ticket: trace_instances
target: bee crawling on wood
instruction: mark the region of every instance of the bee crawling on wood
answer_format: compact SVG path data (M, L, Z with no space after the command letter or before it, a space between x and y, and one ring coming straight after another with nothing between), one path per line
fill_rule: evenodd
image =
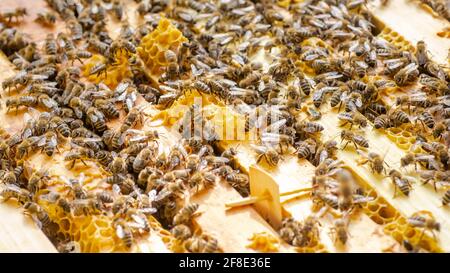
M366 153L360 150L357 150L357 152L361 157L358 161L358 165L360 165L369 164L370 168L371 168L372 172L379 174L384 173L386 173L386 169L385 169L384 165L389 166L384 160L385 155L383 156L380 155L374 152L372 152Z
M432 235L436 241L436 238L435 231L439 232L441 228L441 224L438 222L436 220L431 212L422 210L424 211L419 211L415 212L412 216L407 219L409 224L414 227L420 228L424 228L421 235L419 241L421 241L426 231L431 231Z
M397 187L405 196L409 196L409 195L412 189L411 181L413 181L412 178L407 177L401 174L398 170L392 169L389 173L388 175L394 185L394 189L395 189L393 198L394 197L395 197L397 193Z
M367 139L360 135L348 130L342 130L340 134L341 140L341 142L346 141L346 142L343 148L341 149L345 149L350 142L354 145L357 150L359 148L357 147L368 148L369 148L369 144Z

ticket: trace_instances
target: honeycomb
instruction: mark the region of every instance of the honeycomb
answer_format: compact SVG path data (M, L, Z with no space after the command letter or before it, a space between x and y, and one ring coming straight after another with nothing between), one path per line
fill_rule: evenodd
M391 43L399 49L401 50L410 51L414 51L414 49L413 45L397 32L386 26L386 28L385 26L379 35L377 35L381 38L382 38Z
M416 138L414 133L414 125L410 124L403 124L401 125L402 126L389 128L385 131L388 138L394 142L398 147L404 150L409 151L413 148L414 150L413 152L419 153L421 149L419 146L412 147L416 141Z
M168 65L168 63L165 57L166 50L171 50L176 52L181 44L187 40L179 30L171 24L171 22L162 16L156 29L142 38L140 45L137 49L139 57L142 59L150 75L159 76L163 73L162 68Z
M268 232L262 232L260 233L255 233L249 240L252 242L246 247L262 252L278 252L279 244L279 242L277 238L272 235L267 233Z
M305 247L296 247L295 250L300 253L326 253L328 252L325 245L320 242L316 240L312 242L311 243L309 246Z
M283 8L288 8L290 6L291 2L291 0L278 0L277 3L277 5Z
M393 237L397 241L401 243L406 239L414 245L417 245L430 252L442 252L442 249L440 248L435 240L426 234L422 235L422 231L409 225L406 218L397 211L373 190L369 190L367 194L375 199L362 205L361 206L364 212L375 222L380 225L383 225L383 229L385 233Z
M96 54L91 57L86 63L83 69L83 74L89 81L93 82L98 83L102 82L111 88L113 88L116 86L123 80L131 77L132 73L129 64L129 54L122 52L118 52L115 57L115 65L108 65L105 73L89 75L92 68L96 65L100 63L106 63L106 58L101 55Z
M149 233L137 234L133 231L133 240L137 242L131 249L127 248L123 241L116 235L116 231L113 225L113 214L109 210L102 214L75 215L73 210L70 212L65 212L62 207L51 201L48 197L50 192L59 194L68 198L72 195L71 191L61 179L56 178L51 180L46 189L41 189L36 195L37 202L47 213L51 221L56 224L52 234L55 236L57 241L70 241L78 243L81 252L126 252L130 251L135 252L139 252L143 251L140 246L139 241L148 238ZM174 252L178 252L175 239L169 231L165 230L157 220L152 216L146 216L151 229L150 232L159 235L165 245ZM91 193L108 190L111 186L102 180L102 173L92 172L85 172L86 176L83 187ZM73 169L79 171L78 166Z

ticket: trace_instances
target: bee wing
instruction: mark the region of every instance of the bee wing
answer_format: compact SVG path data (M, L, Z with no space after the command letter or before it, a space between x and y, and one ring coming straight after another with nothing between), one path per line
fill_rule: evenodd
M375 200L375 198L370 196L366 196L355 194L353 196L353 203L357 204L361 203L365 203L370 202L374 200Z
M39 147L41 147L45 145L47 140L45 136L42 136L39 140L36 145Z
M57 138L54 136L52 136L48 141L48 145L52 147L56 147L57 145Z
M144 218L136 214L132 214L131 217L135 222L141 226L141 228L145 227L146 221L143 219Z
M144 208L140 209L141 212L146 215L153 214L157 212L157 209L152 207L146 207L148 208Z
M7 184L6 187L9 190L14 191L18 193L22 192L21 191L21 188L18 186L14 184Z
M123 81L119 83L119 84L114 91L114 93L116 96L121 94L125 92L129 86L130 84L131 83L127 81Z
M130 139L130 142L138 142L148 139L148 137L144 135L140 135L142 136L136 136Z
M157 191L156 190L152 190L150 191L149 191L148 195L150 200L153 201L155 201L157 195Z
M32 75L31 76L31 80L34 81L44 80L48 79L48 76L46 75L40 75L34 74Z
M116 97L114 101L117 102L122 102L126 99L127 93L125 92Z
M363 104L361 98L357 98L355 102L355 105L359 108L361 108Z
M121 191L120 186L118 184L114 184L112 187L112 190L113 194L118 195L116 196L120 195Z
M177 146L179 150L185 159L188 157L188 154L184 146L179 143L178 142Z
M72 184L68 178L66 176L62 175L61 174L60 178L66 186L70 186L68 187L72 188Z
M250 145L256 152L260 154L265 153L268 149L267 147L259 145L251 144Z
M366 153L363 151L359 149L356 150L356 151L358 154L359 155L367 159L369 158L367 153Z
M86 178L85 174L83 173L85 172L81 172L78 180L81 186L82 185L83 185Z
M408 64L406 67L402 68L406 71L404 72L408 74L410 73L418 68L418 65L414 63L412 63Z
M282 119L278 121L271 124L265 128L265 132L279 132L282 127L286 124L287 120L286 119Z
M73 110L77 118L80 119L83 117L83 113L80 109L76 108L73 108Z
M122 226L123 225L118 224L120 225L116 225L116 234L118 238L123 239L125 236L125 232Z
M339 113L338 115L338 119L345 120L352 120L352 116L350 114L346 113Z
M323 93L323 89L318 89L320 90L316 90L313 94L312 99L315 100L320 100L322 97Z
M46 98L46 99L41 100L42 104L47 108L51 109L58 106L57 102L50 98Z
M98 138L100 137L96 138L83 138L83 141L88 142L101 142L102 140L102 138Z
M309 54L305 56L304 56L303 60L306 61L311 61L319 57L319 55L315 53L313 54Z

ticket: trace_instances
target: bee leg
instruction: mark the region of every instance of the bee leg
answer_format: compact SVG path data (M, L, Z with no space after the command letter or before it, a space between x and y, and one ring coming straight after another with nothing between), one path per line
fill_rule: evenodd
M71 165L70 169L73 169L75 165L76 161L77 160L73 160Z
M397 194L397 187L398 186L394 185L394 193L393 198L395 198Z
M257 163L259 163L261 161L262 157L264 154L261 154L257 156L256 164Z
M346 148L349 142L347 141L342 149L343 150Z

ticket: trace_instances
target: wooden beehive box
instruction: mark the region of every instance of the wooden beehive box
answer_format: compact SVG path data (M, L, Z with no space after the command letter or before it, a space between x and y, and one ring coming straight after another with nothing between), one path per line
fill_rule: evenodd
M350 148L338 151L338 157L354 175L359 184L376 199L352 214L349 229L350 237L346 246L337 246L329 232L333 225L333 216L327 215L321 220L320 235L320 242L308 249L298 249L284 242L277 232L280 224L272 220L280 217L291 217L302 222L312 211L312 201L308 195L301 195L296 198L280 197L279 204L282 210L275 212L270 210L273 206L247 206L227 210L225 205L229 202L239 200L242 196L233 188L222 180L215 187L191 197L191 201L201 204L202 214L193 221L200 230L214 236L224 252L260 252L263 248L251 247L251 238L258 234L268 234L279 242L277 251L282 252L405 252L401 241L417 239L418 232L409 227L405 219L420 210L430 211L441 225L441 230L437 235L437 242L425 236L424 248L429 251L440 252L450 252L450 214L449 209L440 205L442 192L436 193L431 187L416 185L408 198L393 198L394 187L380 176L372 174L367 166L357 165L355 149ZM441 65L449 65L448 60L450 45L450 39L436 34L450 28L450 23L408 0L390 0L385 6L373 0L368 6L381 37L399 46L406 46L413 50L418 40L425 40L433 60ZM55 252L56 249L44 234L22 211L14 202L0 204L0 252ZM281 164L274 168L264 163L258 164L270 177L274 191L282 193L310 186L315 167L305 159L298 160L296 156L287 155ZM17 28L28 34L35 42L42 43L47 33L56 33L65 29L65 22L58 20L55 28L43 28L33 21L37 13L48 9L44 1L7 0L0 2L0 12L25 5L29 13ZM389 165L396 166L411 145L407 145L412 137L410 134L400 141L397 135L375 131L370 124L365 130L366 136L374 150L380 154L388 153L385 159ZM141 241L132 251L147 252L170 252L170 233L155 222L155 231L149 237ZM223 150L232 147L238 147L237 161L242 171L248 173L257 159L248 141L220 141L217 148ZM339 133L337 112L325 106L321 106L322 117L318 122L324 127L323 136L329 139L335 138ZM48 160L39 154L31 158L29 163L36 167L44 166L57 176L65 175L70 176L72 172L64 168L61 155ZM7 109L4 107L0 109L0 123L2 128L12 134L20 130L23 124L23 111L18 114L6 113ZM161 146L169 147L180 141L181 136L170 128L169 124L157 128L168 137L161 142ZM14 67L0 51L0 81L14 75ZM136 3L128 2L126 13L130 24L137 27L142 22L136 15ZM117 36L121 23L111 19L108 22L108 29L112 38ZM384 99L389 105L399 93L408 94L409 89L405 89L386 95ZM170 109L162 112L151 105L145 110L155 116L163 114L171 115ZM279 1L279 7L287 7L297 1ZM222 106L211 103L209 106L219 112ZM108 126L117 128L117 122L111 122ZM94 166L90 166L93 172L101 173ZM180 103L192 102L187 94L187 99ZM143 128L150 128L151 124L146 124Z

